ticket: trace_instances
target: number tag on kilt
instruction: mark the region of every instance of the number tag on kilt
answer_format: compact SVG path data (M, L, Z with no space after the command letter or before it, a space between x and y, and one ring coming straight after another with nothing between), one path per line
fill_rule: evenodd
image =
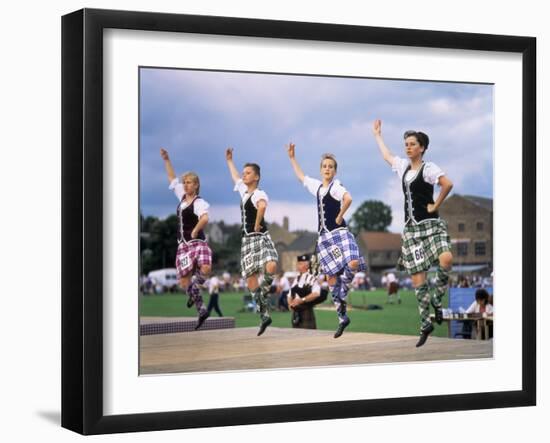
M249 269L253 266L254 262L253 258L253 254L249 253L251 254L247 254L244 258L244 264L245 270L247 270Z
M330 253L334 259L334 260L339 261L342 259L342 253L339 247L338 246L334 246L330 249Z
M181 253L179 257L180 267L185 268L189 266L190 262L190 258L188 253L183 253L182 255Z
M412 249L412 253L415 264L418 265L423 263L425 259L425 252L423 247L422 244L420 244Z

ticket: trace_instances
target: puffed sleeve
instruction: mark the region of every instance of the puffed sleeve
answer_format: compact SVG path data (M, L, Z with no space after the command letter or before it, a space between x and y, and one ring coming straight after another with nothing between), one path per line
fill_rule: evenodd
M269 202L268 197L266 193L264 191L260 190L255 190L251 198L252 200L252 202L255 208L257 208L257 205L258 201L263 200L267 203Z
M401 180L407 168L409 163L408 160L395 156L393 160L392 166L392 171L393 171L398 175Z
M310 193L315 196L317 195L317 192L322 183L320 180L312 178L308 176L305 176L304 179L303 184Z
M241 178L235 184L234 189L232 189L236 192L239 192L241 199L246 192L247 192L247 188L244 184Z
M430 162L427 162L424 168L423 177L425 181L433 185L439 183L439 177L445 175L444 171L438 166L434 163Z
M194 205L194 213L200 218L203 214L208 213L208 209L210 205L204 200L201 198L199 198L195 200Z
M174 191L175 196L177 197L180 202L184 195L185 194L183 185L179 180L178 178L174 178L170 184L169 189Z

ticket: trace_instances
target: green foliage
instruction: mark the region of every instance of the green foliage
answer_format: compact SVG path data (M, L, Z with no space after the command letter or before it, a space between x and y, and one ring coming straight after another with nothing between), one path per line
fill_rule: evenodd
M356 236L361 230L387 232L388 228L392 221L392 208L381 201L375 200L367 200L361 204L352 216L350 223L350 229Z
M152 270L161 268L174 267L175 258L177 247L176 237L178 224L177 217L173 215L163 220L150 216L145 218L141 217L140 253L141 255L141 273L146 274Z

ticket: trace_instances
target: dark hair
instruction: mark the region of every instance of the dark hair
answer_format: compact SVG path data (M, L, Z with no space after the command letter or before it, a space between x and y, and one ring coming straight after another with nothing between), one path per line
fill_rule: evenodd
M428 148L429 143L429 139L428 135L419 131L409 130L404 132L404 139L409 138L407 137L414 136L420 145L420 146L424 147L424 153Z
M254 163L245 163L244 167L251 167L258 177L259 179L261 178L260 167L258 164Z
M483 301L485 305L488 301L489 300L489 296L488 292L484 289L481 288L481 289L476 290L475 297L476 301Z

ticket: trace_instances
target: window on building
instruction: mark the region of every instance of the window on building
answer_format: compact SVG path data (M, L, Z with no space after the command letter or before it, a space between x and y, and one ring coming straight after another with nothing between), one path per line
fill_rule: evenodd
M478 222L477 221L476 226L477 231L483 231L484 227L484 223L482 222Z
M388 252L386 252L386 259L391 259L392 255L392 252L390 251Z
M373 258L377 258L378 256L378 252L373 252L370 254Z
M464 232L465 230L465 224L463 223L459 223L458 226L458 231L460 232Z
M484 242L475 242L475 255L478 256L485 256L486 254L486 243Z
M460 256L467 256L468 254L468 243L466 242L461 242L457 243L457 255Z

